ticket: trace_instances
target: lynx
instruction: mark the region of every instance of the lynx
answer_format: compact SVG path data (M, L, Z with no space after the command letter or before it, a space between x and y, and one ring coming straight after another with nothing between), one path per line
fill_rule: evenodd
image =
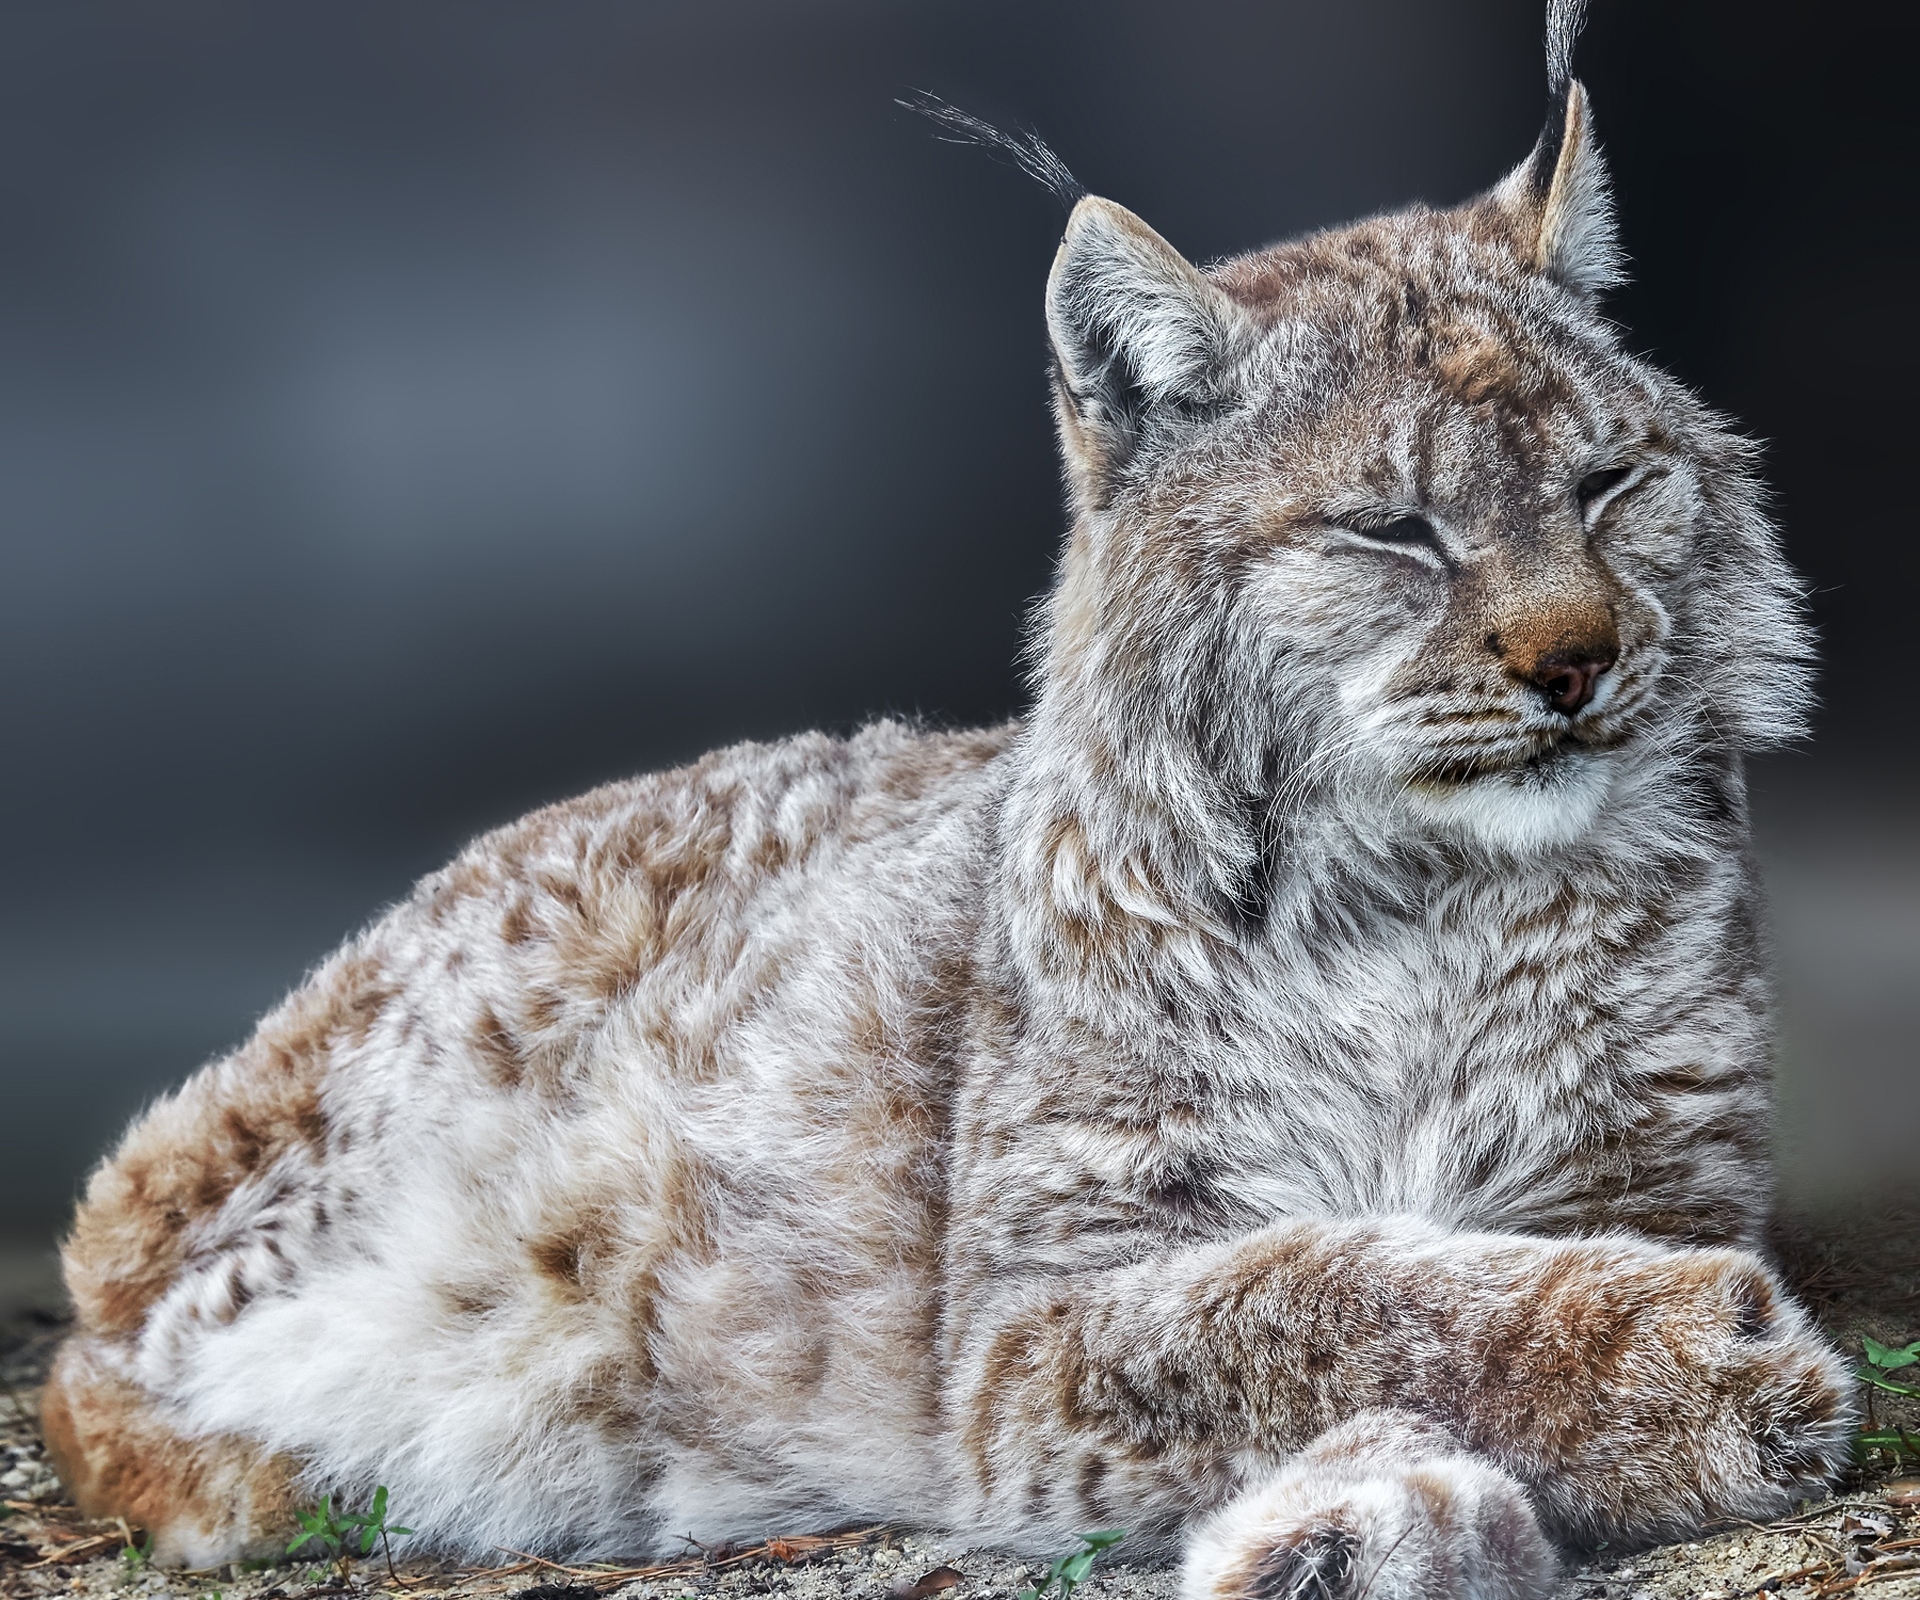
M1742 760L1802 726L1808 640L1745 443L1675 381L1626 352L1596 303L1620 266L1588 97L1569 72L1578 3L1555 0L1547 27L1551 116L1533 153L1491 191L1450 211L1417 207L1198 269L1128 210L1079 198L1045 290L1071 529L1037 632L1031 715L982 732L899 725L723 750L684 770L614 784L485 836L317 970L238 1050L150 1109L92 1178L64 1250L77 1323L44 1394L46 1437L79 1504L152 1530L157 1559L202 1566L280 1545L295 1505L380 1484L431 1548L607 1556L869 1516L1042 1551L1099 1524L1183 1553L1188 1597L1533 1597L1553 1585L1559 1549L1773 1515L1837 1471L1851 1423L1845 1371L1765 1262L1770 1008Z

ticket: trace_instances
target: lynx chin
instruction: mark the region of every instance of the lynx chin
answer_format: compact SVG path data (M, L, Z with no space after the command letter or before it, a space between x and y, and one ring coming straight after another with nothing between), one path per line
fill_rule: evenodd
M243 1045L149 1110L92 1178L64 1251L78 1322L44 1394L45 1435L79 1504L153 1531L156 1560L201 1566L284 1546L293 1505L382 1485L427 1546L629 1556L703 1540L880 1517L1046 1552L1095 1525L1183 1548L1189 1599L1537 1597L1555 1582L1558 1547L1672 1537L1718 1518L1769 1518L1838 1470L1851 1424L1846 1371L1758 1253L1768 1208L1770 1007L1742 759L1800 729L1809 642L1745 442L1672 379L1626 352L1595 302L1619 271L1606 174L1571 55L1578 0L1554 0L1547 23L1551 117L1532 154L1488 192L1451 210L1410 209L1198 268L1120 205L1080 197L1045 288L1071 530L1038 629L1030 716L965 734L892 724L723 750L684 770L614 784L483 837L320 967Z

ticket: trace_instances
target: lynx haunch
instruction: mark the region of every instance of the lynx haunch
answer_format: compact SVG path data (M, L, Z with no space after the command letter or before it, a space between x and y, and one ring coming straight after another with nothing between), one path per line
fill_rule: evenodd
M1046 290L1072 527L1040 628L1033 711L1022 723L957 735L894 725L722 751L686 770L614 784L483 838L323 966L240 1048L151 1109L94 1175L64 1253L78 1320L44 1396L47 1440L81 1505L153 1530L157 1559L200 1566L283 1545L293 1504L385 1484L421 1540L446 1550L613 1554L874 1516L1045 1550L1096 1524L1184 1544L1189 1596L1531 1597L1552 1584L1558 1544L1649 1539L1783 1508L1837 1470L1850 1424L1845 1371L1756 1253L1767 1209L1769 1005L1745 815L1742 757L1798 729L1808 641L1744 443L1674 381L1623 350L1595 300L1617 273L1606 177L1570 54L1578 8L1557 0L1548 21L1552 116L1533 154L1490 192L1453 210L1412 209L1197 269L1129 211L1092 197L1075 206Z

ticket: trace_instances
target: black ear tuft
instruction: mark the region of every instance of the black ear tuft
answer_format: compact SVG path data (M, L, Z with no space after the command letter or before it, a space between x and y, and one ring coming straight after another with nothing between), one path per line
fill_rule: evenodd
M911 99L899 98L894 103L928 118L944 131L939 136L944 142L971 145L1008 160L1030 178L1048 188L1069 212L1087 192L1060 158L1031 128L1008 132L924 90L914 90Z
M1563 112L1569 86L1573 82L1572 63L1574 48L1585 25L1587 0L1548 0L1545 48L1547 61L1549 92Z
M1529 163L1531 176L1542 201L1548 194L1563 146L1567 127L1570 92L1573 86L1572 64L1574 49L1585 23L1587 0L1548 0L1545 43L1549 100L1544 126Z
M1546 42L1549 100L1546 124L1530 156L1494 190L1493 203L1508 216L1518 253L1531 267L1581 293L1594 294L1620 281L1622 271L1607 173L1597 144L1589 102L1582 84L1572 76L1572 53L1585 19L1586 0L1548 0Z

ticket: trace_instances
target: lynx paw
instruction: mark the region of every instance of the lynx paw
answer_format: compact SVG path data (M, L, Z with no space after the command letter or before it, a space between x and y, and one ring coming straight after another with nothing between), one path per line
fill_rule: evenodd
M1519 1485L1499 1468L1466 1453L1444 1431L1405 1412L1370 1411L1323 1435L1272 1480L1246 1492L1193 1530L1182 1582L1183 1600L1491 1600L1529 1600L1546 1592L1555 1575L1555 1560Z
M1578 1540L1675 1537L1721 1517L1765 1520L1823 1486L1843 1466L1854 1414L1845 1364L1763 1264L1743 1251L1712 1249L1637 1253L1627 1246L1593 1244L1549 1270L1533 1307L1525 1339L1494 1342L1514 1352L1493 1364L1480 1389L1499 1425L1462 1427L1469 1441L1526 1480L1545 1521L1558 1537ZM1519 1451L1505 1448L1501 1435L1526 1441Z

